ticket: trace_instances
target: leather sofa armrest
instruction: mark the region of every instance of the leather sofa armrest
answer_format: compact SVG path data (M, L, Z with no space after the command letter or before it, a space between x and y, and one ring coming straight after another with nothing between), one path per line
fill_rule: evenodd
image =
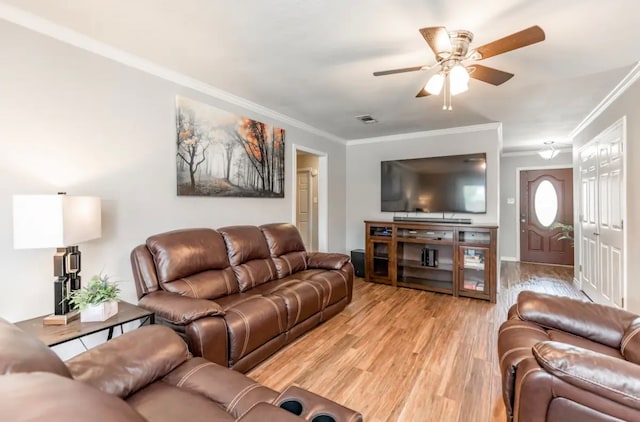
M621 344L620 351L627 360L640 365L640 316L631 323L625 332Z
M152 325L133 330L65 361L74 379L85 382L106 393L123 398L164 376L191 357L185 342L170 328L158 325Z
M261 402L273 402L279 394L273 390L257 383L243 374L201 358L195 357L185 362L166 375L163 380L167 383L196 394L201 395L221 405L227 412L236 418L248 412L252 407ZM280 420L276 418L271 420Z
M637 316L624 310L571 298L550 295L528 291L519 293L517 301L516 315L522 320L534 322L546 328L558 329L611 347L619 349L625 331L630 324Z
M310 252L312 253L308 253L308 260L307 264L308 268L312 268L332 270L340 270L344 265L350 261L350 257L348 255L336 253Z
M186 325L198 319L209 316L220 316L224 315L223 309L216 302L204 299L197 299L164 291L157 291L148 294L139 300L139 306L152 311L158 316L173 324L180 325Z
M640 366L624 360L594 352L586 349L558 342L547 341L536 344L533 348L533 355L543 369L560 379L579 388L640 411Z
M241 417L235 421L240 422L262 422L266 421L291 422L300 422L306 420L288 411L274 405L262 402L257 404Z
M39 372L15 373L0 376L0 421L61 421L90 420L94 422L145 422L146 420L126 403L119 398L105 394L80 382L50 373Z

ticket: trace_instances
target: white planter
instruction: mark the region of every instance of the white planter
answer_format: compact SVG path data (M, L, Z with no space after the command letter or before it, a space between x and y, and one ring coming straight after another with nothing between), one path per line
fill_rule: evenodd
M105 302L98 305L92 305L88 306L85 310L81 311L80 316L81 322L87 322L104 321L117 314L118 310L118 301L108 301L110 302Z

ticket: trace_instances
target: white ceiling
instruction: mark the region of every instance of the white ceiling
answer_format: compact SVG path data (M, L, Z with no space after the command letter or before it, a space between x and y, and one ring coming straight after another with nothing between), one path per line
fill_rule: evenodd
M546 140L563 140L613 88L640 58L639 3L635 0L496 0L481 2L456 0L65 0L2 0L11 5L291 117L347 140L502 121L505 150L516 150L525 146L538 147ZM515 73L515 77L498 88L472 79L469 91L453 98L453 112L441 111L442 97L413 98L429 76L425 71L373 78L372 71L434 63L433 55L417 29L432 26L471 30L475 35L473 48L534 25L540 25L546 33L546 41L482 61L484 65ZM380 123L365 126L353 116L371 113Z

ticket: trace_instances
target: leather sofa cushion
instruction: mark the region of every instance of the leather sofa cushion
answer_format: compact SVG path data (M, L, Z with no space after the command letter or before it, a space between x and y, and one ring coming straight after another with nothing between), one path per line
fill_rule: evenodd
M71 378L71 374L65 365L55 353L35 337L26 333L14 325L5 320L0 317L0 374L4 374L28 372L47 372L59 375L64 377Z
M184 277L174 281L161 283L164 290L184 296L199 299L214 299L238 292L239 288L235 275L231 267L220 270L210 270Z
M274 291L272 295L280 297L284 300L287 310L287 330L317 313L323 309L323 291L309 281L291 280Z
M275 337L286 331L287 319L286 305L282 299L276 296L267 296L255 295L234 304L226 310L225 320L227 325L229 344L229 365L231 366L243 357Z
M259 228L255 226L232 226L219 229L223 236L230 262L238 282L240 291L243 292L277 278L277 273L273 262L270 257L269 250L266 241Z
M144 422L143 417L137 413L119 398L107 395L80 382L49 373L38 372L34 373L19 373L0 376L0 421L66 421L89 420L97 422Z
M149 237L146 244L154 259L158 281L164 290L196 298L213 299L237 292L239 288L233 273L230 268L224 240L219 232L209 229L186 229L161 234Z
M191 356L184 341L174 332L170 328L158 325L142 327L78 355L66 362L75 379L89 384L106 393L120 397L125 398L134 392L161 378L184 362Z
M192 393L162 381L156 381L127 399L127 403L140 414L150 421L172 421L207 422L211 421L220 422L232 421L236 420L217 403L201 395Z
M348 283L347 278L343 272L339 271L323 271L325 272L315 275L307 281L315 286L317 286L322 292L321 296L323 300L323 309L331 305L336 303L342 299L348 297Z
M270 253L278 273L278 278L285 277L307 268L307 253L302 239L296 227L291 224L279 223L263 225L260 227L268 245Z

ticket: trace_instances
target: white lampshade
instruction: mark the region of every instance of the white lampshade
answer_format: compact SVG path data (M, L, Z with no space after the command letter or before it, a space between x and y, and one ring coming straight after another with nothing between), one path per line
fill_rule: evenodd
M14 249L54 248L73 246L83 242L101 237L101 202L99 197L81 196L73 196L61 194L55 195L13 195L13 213Z
M463 65L457 64L450 70L449 75L451 95L456 95L460 93L464 92L468 90L468 83L470 78L469 74L467 70Z
M434 75L429 79L424 88L429 94L435 95L439 95L443 87L445 77L443 73L441 72Z

